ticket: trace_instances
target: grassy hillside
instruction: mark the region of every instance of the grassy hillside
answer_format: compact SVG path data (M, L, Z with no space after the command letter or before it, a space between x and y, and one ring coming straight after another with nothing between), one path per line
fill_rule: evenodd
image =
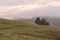
M4 19L0 19L0 40L59 40L60 34L60 28L54 27L45 26L33 24L31 24L20 22L13 21Z

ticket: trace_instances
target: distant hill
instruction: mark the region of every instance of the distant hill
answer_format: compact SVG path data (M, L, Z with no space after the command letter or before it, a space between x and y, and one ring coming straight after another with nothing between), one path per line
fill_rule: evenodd
M42 17L40 18L45 18L50 24L50 26L60 26L60 18L58 17ZM33 19L19 19L15 20L18 21L30 23L35 23L33 22L37 19L35 18L31 18Z
M50 24L52 26L60 26L60 17L44 17Z
M32 23L34 23L35 19L16 19L16 21L21 22Z

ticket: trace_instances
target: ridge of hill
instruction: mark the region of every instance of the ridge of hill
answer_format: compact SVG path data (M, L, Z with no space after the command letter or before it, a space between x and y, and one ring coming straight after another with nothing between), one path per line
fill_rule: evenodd
M22 22L13 21L13 20L4 19L0 18L0 28L9 27L14 27L24 25L22 24L26 25L26 23Z
M50 26L60 26L60 17L52 17L46 16L48 17L40 17L40 19L44 18L46 20L50 23ZM34 18L28 19L13 19L19 22L21 21L22 22L33 23L35 22L36 18L35 16Z

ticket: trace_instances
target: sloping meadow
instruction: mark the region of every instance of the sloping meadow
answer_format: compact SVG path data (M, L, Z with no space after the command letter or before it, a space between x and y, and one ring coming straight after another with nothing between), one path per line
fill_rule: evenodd
M33 24L26 23L13 21L9 20L1 19L0 24L0 40L60 40L60 28L55 27L45 26Z

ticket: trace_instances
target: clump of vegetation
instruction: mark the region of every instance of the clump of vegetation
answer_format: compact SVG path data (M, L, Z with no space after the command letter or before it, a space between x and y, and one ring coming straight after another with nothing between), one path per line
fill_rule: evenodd
M41 21L39 17L38 16L35 22L36 24L41 25L48 25L49 27L49 22L48 22L43 18Z

